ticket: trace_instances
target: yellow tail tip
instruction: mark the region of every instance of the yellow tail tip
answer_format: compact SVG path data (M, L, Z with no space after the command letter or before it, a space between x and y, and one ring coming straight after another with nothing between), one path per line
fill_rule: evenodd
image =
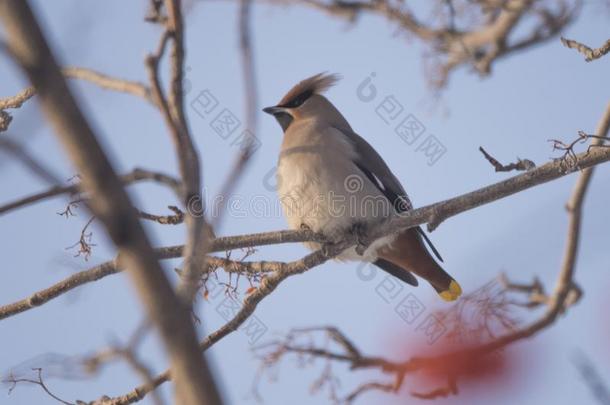
M454 280L453 279L450 283L450 284L448 289L439 293L440 296L443 300L448 301L454 301L462 294L462 290L459 284Z

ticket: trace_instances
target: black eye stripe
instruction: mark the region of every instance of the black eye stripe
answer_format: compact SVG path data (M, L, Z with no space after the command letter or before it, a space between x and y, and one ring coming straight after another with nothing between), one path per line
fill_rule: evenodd
M280 107L293 108L295 108L300 106L301 105L314 94L312 90L308 90L298 95Z

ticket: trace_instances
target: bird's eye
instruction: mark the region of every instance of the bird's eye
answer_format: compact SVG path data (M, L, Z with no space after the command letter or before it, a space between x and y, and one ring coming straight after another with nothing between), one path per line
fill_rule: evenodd
M302 96L299 96L294 102L295 107L297 107L303 104L305 100L306 99Z
M307 91L307 92L301 94L296 97L286 104L285 107L290 108L296 108L300 106L312 95L311 91Z

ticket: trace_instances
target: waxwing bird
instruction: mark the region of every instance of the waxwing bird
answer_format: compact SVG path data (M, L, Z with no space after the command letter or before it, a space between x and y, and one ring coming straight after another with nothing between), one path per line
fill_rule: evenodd
M381 157L368 142L354 132L345 118L322 93L338 81L339 76L321 73L302 81L296 85L274 106L262 110L273 115L280 125L284 133L278 164L277 176L278 192L282 207L290 227L294 229L306 227L335 241L356 229L365 231L381 225L393 218L413 208L404 189ZM374 263L378 267L407 283L415 286L419 283L412 273L428 281L444 300L452 301L458 298L462 291L459 285L435 260L424 243L428 245L441 262L442 259L421 228L417 227L378 239L371 243L360 256L354 247L342 252L337 258L341 260L362 260ZM317 249L320 245L307 242L308 248Z

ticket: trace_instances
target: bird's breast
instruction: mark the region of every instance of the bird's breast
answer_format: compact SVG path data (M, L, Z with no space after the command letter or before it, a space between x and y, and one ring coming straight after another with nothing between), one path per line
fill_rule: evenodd
M384 208L392 209L383 195L360 171L352 160L350 155L328 145L319 145L314 144L295 146L283 149L278 164L277 180L279 197L284 213L291 228L297 229L303 224L316 231L335 239L358 223L365 225L379 223L388 218L389 214Z

